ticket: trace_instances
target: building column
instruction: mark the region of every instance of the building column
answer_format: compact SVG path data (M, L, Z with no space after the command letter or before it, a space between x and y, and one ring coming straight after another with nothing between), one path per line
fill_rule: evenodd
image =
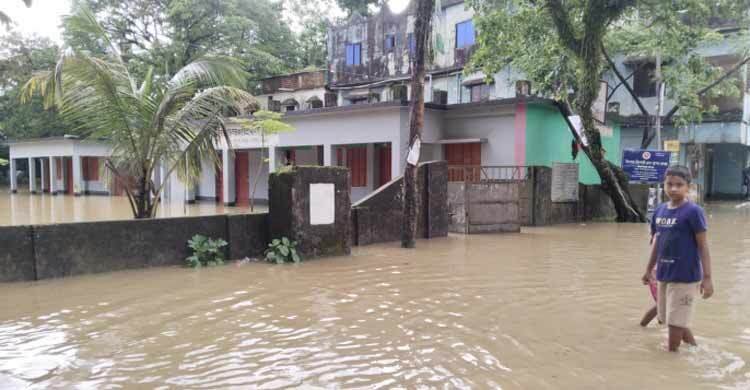
M366 165L367 170L366 174L367 186L368 190L371 191L376 188L375 183L375 174L374 170L375 162L375 148L373 143L368 143L366 146Z
M235 168L234 155L230 149L222 149L222 179L224 203L226 205L234 205L236 202L236 188L234 168Z
M73 192L75 196L79 196L83 194L84 190L82 170L82 161L80 155L73 155L72 158Z
M57 180L56 174L57 170L57 157L48 157L49 161L49 175L50 179L49 180L50 186L49 190L51 195L56 195L57 191L57 184L56 180Z
M35 158L28 158L28 167L29 185L29 189L30 193L35 194L37 189L36 184L36 171Z
M324 166L332 166L333 164L333 148L331 144L324 144L323 146L323 150Z
M269 174L275 172L277 167L277 151L275 146L270 146L268 147L269 159Z
M17 191L17 172L16 161L15 159L11 157L9 163L9 168L10 188L12 193L16 193Z
M49 175L47 168L49 167L45 164L46 160L45 158L40 158L39 161L40 161L41 171L41 177L40 192L43 193L49 190L47 187L45 182L48 176Z

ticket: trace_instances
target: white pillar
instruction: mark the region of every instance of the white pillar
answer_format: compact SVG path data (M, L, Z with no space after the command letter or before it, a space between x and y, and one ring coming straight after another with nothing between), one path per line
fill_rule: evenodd
M222 152L222 173L223 177L222 178L224 202L225 205L232 205L236 203L236 187L234 169L234 154L228 149L223 149Z
M73 155L72 158L73 191L74 195L78 196L84 193L84 184L82 178L82 163L80 155Z
M375 183L375 175L374 171L375 159L375 151L374 144L368 143L366 146L366 165L367 170L366 174L367 186L368 190L371 191L376 188Z
M334 165L333 162L333 149L331 144L324 144L323 146L324 166L330 166Z
M29 186L29 190L32 194L36 193L36 171L35 158L28 158L28 166Z
M40 162L40 166L41 170L40 174L41 180L40 189L40 193L44 193L48 189L45 184L45 180L48 174L45 169L45 158L41 158L39 160Z
M269 162L269 174L275 172L277 167L277 151L275 146L269 146L268 148Z
M9 168L10 188L12 193L16 193L17 191L17 172L16 161L15 159L11 157L9 163Z
M49 177L50 189L49 187L50 194L55 195L57 191L57 179L56 175L57 169L57 157L48 157L49 161Z

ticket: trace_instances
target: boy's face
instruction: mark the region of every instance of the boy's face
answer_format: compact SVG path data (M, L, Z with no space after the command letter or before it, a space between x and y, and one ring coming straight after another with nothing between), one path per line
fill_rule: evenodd
M670 175L665 177L665 190L669 198L674 201L682 201L687 195L689 190L689 186L687 181L681 177L677 176L672 176Z

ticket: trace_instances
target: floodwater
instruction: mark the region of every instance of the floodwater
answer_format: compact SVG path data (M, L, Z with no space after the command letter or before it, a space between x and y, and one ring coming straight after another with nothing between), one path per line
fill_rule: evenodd
M7 225L47 224L56 223L132 219L133 215L126 196L100 196L94 195L82 196L39 194L31 194L27 192L20 192L12 195L7 188L0 188L0 226ZM165 202L160 205L157 211L159 217L169 217L245 213L250 212L248 207L228 207L209 201L204 201L191 204L184 204L184 202L169 203ZM267 206L256 206L254 211L267 211Z
M458 236L419 242L416 250L401 250L394 244L356 248L351 257L330 258L283 266L254 263L196 270L169 268L120 272L49 281L0 285L0 387L41 389L170 388L222 389L235 388L435 388L572 389L750 389L750 207L737 208L731 203L708 207L716 296L699 304L693 329L700 345L675 354L665 351L666 330L653 324L644 330L637 323L652 303L648 290L640 282L647 251L646 225L589 224L526 229L522 234Z

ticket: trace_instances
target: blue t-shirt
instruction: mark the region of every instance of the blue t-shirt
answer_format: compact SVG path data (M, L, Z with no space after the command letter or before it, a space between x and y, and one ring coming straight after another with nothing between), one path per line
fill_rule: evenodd
M668 203L661 204L656 210L651 221L651 232L656 234L657 256L657 280L664 282L672 282L689 283L702 281L702 270L695 235L707 230L707 224L703 209L695 203L689 201L674 209L669 209Z

